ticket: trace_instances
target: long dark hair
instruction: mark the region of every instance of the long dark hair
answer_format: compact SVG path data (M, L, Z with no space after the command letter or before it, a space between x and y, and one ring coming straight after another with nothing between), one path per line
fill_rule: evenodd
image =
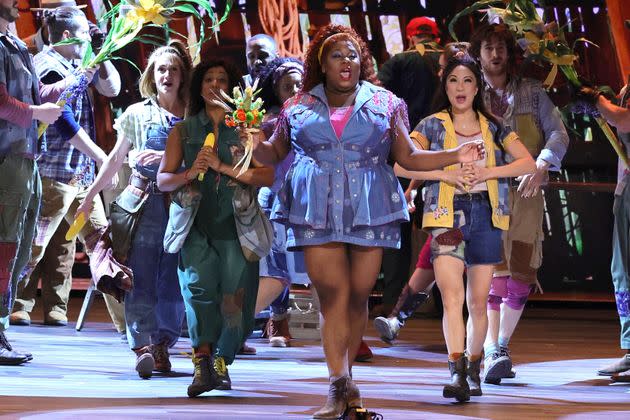
M191 77L190 86L189 105L188 116L192 116L195 115L205 108L205 101L201 95L204 76L209 69L216 67L222 67L228 75L229 85L227 94L231 95L233 88L239 84L241 77L241 73L235 65L227 60L219 59L212 59L199 63L194 69Z
M484 83L480 68L474 59L467 54L454 56L449 59L445 68L440 81L440 86L434 97L432 109L434 113L446 110L453 121L452 106L447 96L446 89L447 79L456 67L463 66L470 70L473 74L475 78L478 90L473 100L472 107L474 111L483 115L486 119L497 127L497 133L502 129L502 125L498 118L491 113L487 108L483 99ZM495 136L494 141L498 148L504 153L504 149L502 145Z

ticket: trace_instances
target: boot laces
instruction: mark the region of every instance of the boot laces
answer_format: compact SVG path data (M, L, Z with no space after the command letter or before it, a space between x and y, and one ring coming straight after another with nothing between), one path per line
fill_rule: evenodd
M213 364L214 369L220 377L221 376L225 376L227 372L227 370L224 358L219 356L220 357L215 357Z

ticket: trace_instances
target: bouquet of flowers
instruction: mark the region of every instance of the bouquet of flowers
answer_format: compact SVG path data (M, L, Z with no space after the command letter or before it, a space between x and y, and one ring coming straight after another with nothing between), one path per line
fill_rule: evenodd
M107 61L114 60L124 60L137 68L134 63L121 57L116 57L114 53L134 41L138 41L155 45L165 45L160 37L148 34L140 35L140 31L146 26L156 26L164 28L168 33L175 32L167 27L171 15L176 12L181 12L192 15L201 22L198 45L210 38L218 26L225 21L232 7L233 0L227 0L224 14L219 18L210 5L209 0L121 0L118 4L111 6L109 11L101 17L101 21L108 21L110 27L100 50L95 52L89 42L81 64L76 73L77 81L60 95L56 105L62 106L78 97L87 89L89 82L85 74L85 70ZM207 15L212 22L210 34L206 36L202 13ZM76 38L71 38L55 44L62 45L82 43L87 41ZM45 131L48 124L40 123L38 130L39 138Z
M230 127L239 127L247 132L247 138L244 155L234 167L235 170L240 167L237 177L241 175L249 168L253 154L253 138L252 134L258 132L265 112L262 99L258 97L259 90L257 90L258 79L251 86L247 81L245 88L239 87L234 87L231 97L221 90L221 96L228 103L223 103L224 107L228 113L225 118L226 125Z
M583 86L573 63L579 58L574 51L576 43L581 42L594 44L585 38L579 38L570 46L566 40L563 29L555 22L545 23L540 17L532 0L480 0L459 12L449 24L449 31L452 37L457 40L454 28L456 21L463 16L479 11L485 13L489 21L493 21L499 18L513 33L519 46L524 50L524 55L526 59L540 63L546 63L552 66L550 71L543 84L547 88L553 86L559 69L575 90ZM619 157L629 169L629 160L620 142L608 124L599 114L596 109L587 109L583 107L576 108L592 115ZM539 7L544 6L543 1L538 0Z

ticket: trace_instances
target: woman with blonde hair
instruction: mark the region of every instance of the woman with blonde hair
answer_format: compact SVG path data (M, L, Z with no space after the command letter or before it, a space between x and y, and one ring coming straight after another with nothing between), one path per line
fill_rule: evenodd
M172 127L184 118L187 105L189 78L192 66L190 58L182 43L173 40L169 45L157 48L150 56L147 67L140 78L139 88L144 100L131 106L117 119L114 127L118 133L118 141L88 192L87 197L76 212L87 215L93 198L105 187L108 181L122 166L127 155L133 171L128 185L117 201L124 208L129 203L140 202L139 197L148 194L142 208L136 232L131 240L131 246L126 256L126 264L132 269L134 277L133 289L125 295L125 310L128 343L136 355L135 368L141 378L146 379L152 376L153 371L165 373L171 370L168 349L174 345L179 337L184 315L184 308L177 275L178 254L165 254L163 247L163 239L168 220L167 196L157 187L156 180L157 171L163 155L168 135Z

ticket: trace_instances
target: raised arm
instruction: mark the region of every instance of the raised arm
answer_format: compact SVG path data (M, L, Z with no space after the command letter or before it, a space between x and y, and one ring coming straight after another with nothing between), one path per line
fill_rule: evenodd
M91 211L94 198L103 190L110 186L113 180L124 163L124 161L131 147L131 143L123 137L119 137L113 149L104 161L94 181L86 193L86 197L77 209L75 217L80 213L84 213L87 221L88 215Z
M267 141L262 130L254 134L254 158L260 163L268 165L274 165L282 162L290 150L289 133L289 127L284 111L277 120L276 126L273 134ZM242 131L239 133L242 142L245 140L246 133Z

